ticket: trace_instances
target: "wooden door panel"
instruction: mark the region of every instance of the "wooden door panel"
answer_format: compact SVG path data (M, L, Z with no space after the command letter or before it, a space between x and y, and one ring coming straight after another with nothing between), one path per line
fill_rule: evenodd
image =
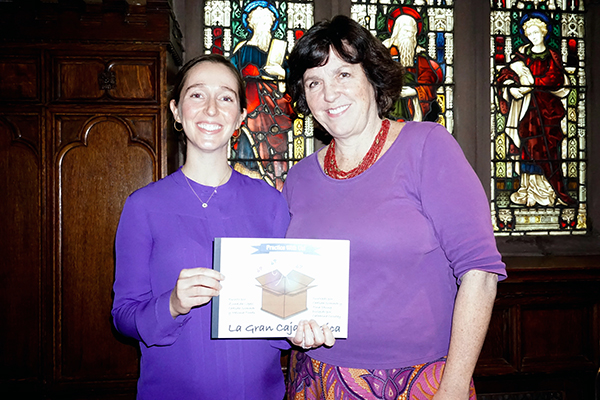
M3 101L19 102L28 101L38 101L41 99L39 74L39 58L34 56L23 56L7 57L5 56L0 59L0 99Z
M54 94L54 101L79 102L88 101L115 102L157 102L159 98L158 89L159 85L157 81L158 71L158 60L150 57L128 58L106 57L56 57L53 62L57 71Z
M529 258L517 259L519 268L510 269L511 258L507 260L509 278L499 283L497 298L488 333L475 373L475 378L478 397L489 399L552 398L571 400L589 399L593 397L594 381L598 368L599 340L600 273L598 256L581 256L561 259L556 257L541 259ZM532 266L535 262L549 265ZM561 397L548 397L558 393Z
M114 278L114 239L121 210L127 197L130 193L152 181L156 177L157 165L155 151L135 137L148 136L148 132L136 132L134 125L126 123L124 119L105 116L80 119L76 116L57 116L55 119L59 137L81 137L79 141L67 143L62 141L63 146L56 156L60 214L58 218L57 235L59 239L58 258L58 300L60 317L57 328L57 341L61 380L125 379L137 376L137 353L134 347L123 343L113 331L110 315L112 303L112 286ZM77 120L86 122L76 127ZM77 129L77 133L66 130Z
M485 374L491 371L494 373L513 373L517 370L514 359L513 318L513 313L510 307L503 306L497 303L494 308L487 334L479 359L476 371L479 374Z
M110 97L119 100L153 100L156 98L155 87L155 73L156 63L152 60L141 60L137 61L133 60L120 60L112 63L108 69L109 72L113 72L116 80L114 87L108 91Z
M521 314L521 329L522 335L521 350L523 371L541 371L561 369L568 370L574 367L578 368L588 366L593 368L592 322L593 304L572 304L559 303L553 304L547 301L543 305L522 307Z
M105 70L104 62L100 59L96 60L61 60L58 65L59 73L57 76L59 80L58 89L58 100L96 100L101 98L105 92L100 86L99 80L102 74Z
M0 305L0 380L18 379L28 381L39 380L41 372L40 348L41 316L42 233L41 172L40 145L41 141L40 116L35 114L6 114L0 117L0 169L3 173L0 183Z

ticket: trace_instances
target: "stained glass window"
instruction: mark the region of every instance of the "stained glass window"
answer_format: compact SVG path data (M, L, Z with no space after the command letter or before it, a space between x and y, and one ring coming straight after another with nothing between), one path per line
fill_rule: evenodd
M221 0L205 1L205 22L204 49L206 53L220 53L231 59L244 77L248 99L248 116L231 142L229 159L235 169L250 176L263 179L280 190L290 167L299 160L313 152L313 125L312 118L294 114L289 95L285 93L285 81L288 55L295 43L314 22L312 1Z
M454 21L453 8L453 0L352 0L351 17L368 29L388 47L393 58L402 63L406 70L405 83L400 100L395 105L392 116L403 120L436 121L444 125L452 133L454 122L453 94L454 90L453 61L453 25Z
M559 235L582 234L587 232L586 214L586 78L585 71L584 4L583 0L491 0L491 148L492 152L491 175L492 220L497 235Z

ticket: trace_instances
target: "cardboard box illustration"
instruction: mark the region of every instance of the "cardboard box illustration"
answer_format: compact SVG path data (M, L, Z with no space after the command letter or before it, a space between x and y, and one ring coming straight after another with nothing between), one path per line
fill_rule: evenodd
M262 288L262 310L263 310L284 319L303 311L307 309L307 290L314 286L308 286L315 279L296 271L292 271L285 276L278 270L275 270L256 278Z

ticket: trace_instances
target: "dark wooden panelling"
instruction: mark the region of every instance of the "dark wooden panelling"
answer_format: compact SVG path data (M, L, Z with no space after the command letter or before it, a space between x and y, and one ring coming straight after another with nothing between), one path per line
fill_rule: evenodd
M137 343L116 333L111 322L112 288L114 277L114 237L121 211L127 196L136 189L167 174L167 153L172 129L166 118L168 112L167 83L181 60L181 36L172 12L171 0L149 0L137 4L124 0L96 1L35 1L0 2L0 218L0 393L3 398L86 399L134 399L139 359Z
M61 102L115 101L138 102L143 101L158 102L158 70L157 59L132 57L126 58L115 58L109 56L101 57L66 57L62 56L55 59L53 64L56 71L56 79L53 100Z
M536 396L554 396L558 392L563 400L585 400L593 398L595 376L599 366L600 322L598 314L600 303L600 256L583 256L579 257L532 257L506 258L509 278L498 285L498 294L491 323L475 374L477 393L490 395L489 399L545 398Z
M106 68L102 60L60 60L56 60L58 73L56 77L58 81L56 91L57 95L55 100L96 100L101 98L105 92L100 86L99 81Z
M497 304L493 312L488 333L481 352L478 364L478 373L482 375L504 373L504 374L516 372L514 360L514 333L511 329L513 317L513 313L511 309Z
M110 98L126 100L157 100L156 77L156 64L155 60L120 60L111 62L107 70L115 74L116 82L114 87L108 91Z
M482 398L486 395L494 395L493 400L502 399L510 400L522 398L523 399L537 399L539 395L552 396L560 395L559 399L564 400L594 400L594 387L593 382L595 373L576 371L566 371L568 372L549 374L522 374L482 377L475 377L475 384L478 398Z
M61 367L59 379L80 380L102 380L136 376L137 370L136 349L119 343L111 331L110 309L112 304L111 289L114 276L114 239L120 214L126 198L130 193L155 179L156 168L153 149L149 151L144 145L132 141L132 127L124 123L123 119L112 117L97 117L84 124L69 127L77 132L67 132L64 136L79 138L77 142L65 143L56 156L57 179L56 194L59 198L57 267L59 286L57 291L60 314L57 329L59 333L57 340L59 363ZM58 136L63 136L63 128L60 116L55 116Z
M41 120L39 115L26 113L5 113L0 119L0 169L3 173L0 182L0 202L2 210L0 214L0 262L3 266L0 271L0 379L18 379L30 382L40 381L41 368L40 349L41 316L40 309L42 252L41 161Z
M129 0L108 0L98 1L76 0L18 0L6 4L2 4L2 11L5 15L0 26L0 38L14 42L48 41L75 42L80 41L105 43L106 42L147 42L158 43L175 48L181 57L181 43L174 39L182 37L174 20L171 8L172 0L147 0L148 7L141 7Z
M571 304L546 302L544 305L523 307L521 311L521 364L523 372L542 371L571 370L575 368L594 368L591 337L591 320L593 304Z
M40 66L39 59L35 57L20 56L5 56L0 59L0 97L1 101L15 101L19 102L32 101L38 101L41 99L39 78L40 74Z
M478 395L478 400L564 400L564 393L560 392L552 391L540 391L538 392L527 392L504 394L506 393L496 394Z
M171 127L165 120L167 111L166 80L169 54L164 44L93 44L77 45L49 43L28 45L23 48L5 43L0 46L0 64L6 59L4 70L35 75L33 86L38 92L4 84L0 99L0 165L3 175L0 185L0 247L2 259L0 278L0 392L13 398L88 399L134 399L139 360L137 343L118 334L113 328L110 314L114 273L114 238L123 203L131 192L167 174L167 133ZM104 88L97 75L107 71L114 72L115 81ZM13 102L9 96L28 95ZM40 73L39 65L50 67ZM13 67L24 63L27 68Z
M132 140L147 144L149 149L155 149L159 138L156 137L155 132L160 131L160 127L158 124L158 119L156 116L138 115L133 116L123 115L118 115L122 118L132 127Z

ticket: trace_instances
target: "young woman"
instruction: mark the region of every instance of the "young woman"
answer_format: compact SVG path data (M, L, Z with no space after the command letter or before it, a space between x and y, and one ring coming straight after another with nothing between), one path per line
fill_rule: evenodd
M112 315L118 331L139 341L141 358L138 399L266 399L281 400L284 395L284 380L280 363L280 347L290 347L285 341L255 340L210 340L210 300L219 293L224 276L212 269L212 250L214 237L282 237L288 225L289 215L285 201L279 192L262 181L248 178L231 169L227 160L228 141L246 116L246 101L243 83L237 70L229 61L219 55L203 55L187 63L180 71L175 84L170 107L174 117L176 129L186 136L186 163L176 172L133 193L127 200L123 210L116 237L116 275Z

